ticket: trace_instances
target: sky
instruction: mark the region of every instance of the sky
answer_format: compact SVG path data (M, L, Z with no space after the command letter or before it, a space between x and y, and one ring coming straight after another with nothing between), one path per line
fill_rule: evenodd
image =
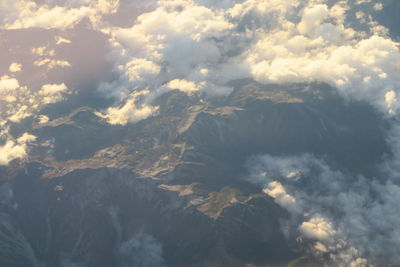
M110 124L122 126L135 123L157 115L158 108L154 101L158 96L172 90L179 90L189 95L200 95L206 98L226 96L233 90L228 83L238 79L249 78L264 84L283 84L319 82L329 84L346 100L364 101L372 105L383 117L391 120L392 126L387 141L394 157L383 163L381 169L385 176L384 183L370 183L363 177L349 177L335 171L322 160L310 155L279 158L263 155L248 162L252 175L248 179L257 184L281 206L289 211L300 236L315 255L327 254L341 266L366 266L384 257L389 262L400 262L400 230L395 227L400 224L400 218L396 214L400 196L399 176L400 142L400 125L396 119L399 113L400 65L399 38L377 20L392 1L350 0L151 0L1 0L0 6L0 165L6 165L15 159L27 159L30 145L35 145L36 137L27 131L14 135L9 129L29 119L39 124L52 120L42 111L49 107L55 109L69 99L90 93L108 99L108 104L95 106L95 114ZM317 175L320 186L311 196L301 183L296 183L299 172ZM374 199L366 191L372 191L378 196ZM347 190L350 181L356 190ZM274 172L279 179L273 178L268 172ZM337 213L344 214L338 220ZM336 177L334 182L328 177Z

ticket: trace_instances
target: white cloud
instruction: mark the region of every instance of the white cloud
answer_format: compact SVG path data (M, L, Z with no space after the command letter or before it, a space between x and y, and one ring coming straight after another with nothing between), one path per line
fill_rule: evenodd
M25 146L16 144L15 142L10 140L11 141L7 141L5 145L1 147L0 148L0 165L6 165L11 161L18 158L24 158L26 155Z
M0 146L0 165L6 165L10 162L15 159L24 159L27 155L27 144L34 142L36 139L36 137L27 133L24 133L23 135L16 140L9 139L6 142L3 146Z
M249 181L259 184L263 191L275 199L276 203L291 213L291 224L297 225L298 232L293 229L293 239L297 238L300 232L300 239L310 244L310 250L316 257L324 257L324 262L327 256L334 266L381 266L382 262L393 263L399 262L400 232L396 227L400 222L400 218L396 212L400 195L400 187L392 181L397 181L398 173L391 171L381 174L389 179L385 182L372 178L352 177L331 169L325 162L310 155L279 157L274 157L266 155L251 161L249 166L252 171ZM295 209L290 201L277 201L278 198L287 195L296 200ZM296 168L302 175L296 180L288 178L288 173L292 173Z
M128 55L140 56L148 61L153 62L158 65L165 65L169 73L177 78L178 75L187 76L196 66L205 65L209 62L214 64L220 57L219 50L212 38L222 37L233 25L225 20L223 16L212 10L195 4L194 2L188 0L186 1L162 1L159 8L152 12L141 15L138 19L138 23L132 27L127 29L113 29L112 32L115 44L119 45L123 52Z
M257 18L265 16L268 14L277 14L285 16L289 13L295 8L300 5L300 2L296 0L295 1L275 0L247 0L245 1L236 3L232 8L228 10L229 15L235 18L243 18L249 15L254 18Z
M50 49L46 46L42 46L40 47L35 47L31 49L32 54L36 56L37 56L37 58L33 63L35 66L40 67L45 67L49 70L50 70L56 67L71 67L71 63L67 61L54 58L56 53L55 49ZM69 41L65 39L57 39L56 37L56 39L57 44L64 43L68 43Z
M195 82L181 79L174 79L167 84L166 87L170 89L176 89L189 94L193 92L199 91L204 84L196 84Z
M101 85L101 91L107 91L108 95L117 96L119 103L125 103L118 108L113 107L107 112L116 118L123 113L122 118L127 118L126 114L140 114L139 116L131 115L135 118L146 118L155 110L146 104L143 109L138 109L132 96L137 92L147 88L149 92L148 101L169 89L176 89L190 93L203 90L211 94L228 94L232 89L218 83L219 76L213 72L222 58L216 39L226 37L234 25L225 18L223 13L197 4L190 0L179 0L175 1L159 1L159 7L153 11L139 16L136 23L131 28L109 28L110 41L114 49L111 55L115 61L116 69L120 76L118 81L108 84ZM137 119L119 120L109 120L109 122L136 122Z
M49 70L54 68L57 67L71 67L71 66L70 62L63 60L58 60L47 58L43 58L45 59L42 59L34 61L34 65L38 67L41 67L46 66Z
M69 44L72 42L68 39L64 38L60 36L57 36L55 37L56 45Z
M107 109L105 114L99 113L95 114L107 120L110 124L114 124L125 125L128 123L135 123L151 116L157 112L158 108L144 103L140 104L136 103L139 101L139 97L147 95L150 92L146 91L137 92L132 94L131 96L125 103L118 107L111 107Z
M120 66L121 70L125 69L125 73L128 78L130 82L142 85L148 83L148 80L154 79L159 73L161 69L160 66L153 62L145 59L143 58L133 58L132 60L128 62L125 66Z
M373 10L379 11L383 9L384 8L383 3L375 3L373 7L375 9Z
M356 4L358 5L367 4L372 2L372 0L356 0Z
M398 107L398 101L396 96L396 92L392 90L390 91L388 91L385 95L385 100L387 107L388 113L392 115L396 113L394 109Z
M18 72L20 72L22 69L22 65L18 63L14 63L16 62L12 63L9 67L9 71L13 73Z
M89 19L94 26L97 26L101 21L103 15L112 14L116 13L119 7L119 0L113 0L81 1L62 1L52 5L48 4L39 4L34 1L28 0L3 0L0 12L2 16L0 27L4 29L22 29L39 27L37 28L53 29L55 28L63 30L72 28L85 18Z
M315 31L321 27L322 22L328 18L329 16L329 11L328 6L324 5L315 5L315 6L308 8L304 9L301 22L297 25L297 28L301 34L311 36L309 37L314 37Z
M45 123L49 122L50 118L48 116L44 115L39 115L38 118L38 123L41 124L47 124Z
M324 218L320 217L314 217L307 221L303 222L300 226L299 228L303 235L308 238L323 241L333 242L334 236L336 232L333 227L332 223L331 223Z
M97 1L96 10L103 14L111 14L116 13L118 9L120 4L119 0L99 0Z
M69 9L61 6L56 6L51 8L46 5L37 5L35 2L31 1L16 0L15 2L9 4L8 9L14 14L5 16L2 26L7 29L16 29L37 27L49 29L50 28L57 28L64 29L72 27L78 23L83 17L90 15L91 9L84 6L80 8L73 8Z
M28 133L25 133L17 139L17 143L20 144L26 144L32 142L36 140L36 136L34 136Z
M23 105L17 105L18 108L17 108L13 110L15 112L9 112L9 116L7 119L12 122L14 123L18 123L19 122L23 119L28 117L32 115L32 113L29 109L27 105L21 104Z
M38 91L39 96L43 98L42 99L41 101L45 104L55 103L60 101L63 99L63 95L68 92L68 87L64 84L46 84L42 86L41 90Z
M54 56L55 54L55 50L49 50L46 46L43 46L39 47L35 47L31 49L32 54L39 56Z
M23 119L32 116L44 106L51 103L55 103L63 100L66 95L71 93L71 90L64 84L47 84L42 86L41 89L35 92L26 86L21 86L16 78L11 78L7 76L0 77L0 101L4 101L0 110L0 121L5 122L7 121L17 123Z
M12 78L8 76L4 76L0 77L0 94L3 93L8 93L11 91L15 90L20 86L18 80L14 78Z
M281 206L290 209L295 208L296 203L296 199L294 197L287 193L286 189L284 188L280 182L276 181L271 181L263 190L263 192L268 195L275 199L276 202Z
M44 84L39 91L32 90L26 86L21 86L16 78L11 78L7 76L0 77L0 124L1 128L0 133L0 140L5 142L0 148L0 165L6 165L11 161L15 159L23 159L27 157L28 146L36 140L36 137L27 133L17 138L13 138L9 133L10 125L21 122L25 118L36 115L39 110L46 105L51 103L55 103L63 100L65 95L69 94L71 91L64 83L58 84ZM47 116L38 116L40 123L44 123L48 121Z
M354 4L344 0L337 1L329 6L323 1L257 1L253 0L216 2L210 1L172 0L174 1L159 1L157 8L138 17L133 26L129 28L108 27L102 30L110 35L110 42L114 49L111 55L120 78L112 84L100 86L107 89L110 95L119 96L118 100L127 102L131 93L144 88L150 90L150 94L158 94L162 85L175 84L176 89L205 92L211 95L229 94L232 90L224 85L229 81L240 78L251 77L262 83L325 82L337 88L344 97L371 102L383 112L391 113L386 104L385 94L392 89L395 93L400 87L399 69L400 55L396 42L383 35L384 28L374 24L370 35L359 33L345 24L347 12ZM176 81L188 81L193 84L184 86L178 85ZM359 1L355 4L362 4L366 1ZM208 70L201 74L200 70Z
M337 39L333 36L335 31L329 31L331 36L322 36L322 32L327 31L329 24L325 24L326 30L313 30L313 34L317 33L318 37L312 39L299 35L280 40L280 36L285 36L285 32L277 32L266 36L258 42L249 51L246 59L253 75L256 80L265 83L284 83L320 81L325 82L338 89L344 97L368 101L379 107L381 111L385 111L386 105L384 96L388 90L398 90L400 86L400 80L398 75L400 54L396 43L383 37L375 36L358 41L352 41L345 45L337 45L329 43L330 38ZM342 32L338 36L346 32L337 28Z

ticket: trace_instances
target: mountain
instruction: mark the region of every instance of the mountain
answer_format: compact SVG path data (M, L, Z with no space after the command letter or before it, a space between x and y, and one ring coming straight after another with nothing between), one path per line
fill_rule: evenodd
M355 176L376 177L376 165L391 154L385 139L391 124L366 102L347 101L337 95L336 90L323 83L279 85L263 85L250 79L242 79L229 83L233 90L229 96L209 98L205 95L190 96L179 91L172 91L160 96L154 101L159 107L157 114L135 124L111 125L96 115L95 108L88 106L76 107L67 105L64 114L54 114L50 107L46 112L51 121L39 125L30 119L24 120L23 127L10 129L15 133L28 129L36 136L38 145L32 148L28 161L13 161L10 165L1 167L0 204L0 266L14 267L45 266L77 267L144 266L320 266L321 262L306 250L286 229L291 222L290 213L275 202L259 185L249 182L249 162L254 156L266 154L276 156L309 154L325 160L334 169Z

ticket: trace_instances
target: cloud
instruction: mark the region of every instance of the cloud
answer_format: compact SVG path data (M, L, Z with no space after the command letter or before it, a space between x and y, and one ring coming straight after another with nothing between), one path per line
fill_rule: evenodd
M44 59L34 61L34 65L38 67L46 66L48 70L50 70L56 67L71 67L71 65L68 61L62 60L58 60L46 58Z
M229 32L226 31L234 26L224 19L222 15L210 9L197 5L193 1L187 1L160 1L160 7L152 12L139 16L138 21L133 27L127 29L117 28L112 30L113 40L117 49L124 49L125 53L131 55L140 56L148 61L155 62L156 64L165 66L168 76L188 76L192 70L198 67L216 62L220 57L219 50L216 43L211 39L221 37Z
M23 158L26 156L26 152L25 147L24 145L21 146L10 140L11 141L7 141L5 145L1 147L0 148L0 165L6 165L11 161L18 158Z
M132 123L148 117L158 109L151 106L151 100L169 89L176 89L191 94L195 92L202 91L212 94L227 94L231 92L231 88L227 87L222 83L218 82L218 74L214 74L214 70L218 67L218 63L223 58L217 40L225 37L234 26L224 17L223 13L197 4L190 0L180 1L158 1L159 6L151 12L140 15L134 25L129 28L108 28L113 51L110 55L116 66L116 71L119 76L117 81L100 85L100 91L105 92L109 95L116 97L120 107L108 109L108 122L113 123ZM132 97L144 89L148 90L147 103L142 109L133 104L137 101Z
M41 90L38 91L38 93L42 99L42 103L45 104L55 103L60 101L63 99L63 95L68 92L68 90L67 86L63 83L61 84L46 84L42 86Z
M303 35L313 36L316 32L316 30L320 28L323 21L327 19L329 16L329 9L327 5L325 5L319 4L321 5L316 5L312 7L304 9L301 21L297 26L298 31Z
M153 237L147 234L140 233L136 235L129 240L124 242L120 245L118 253L119 253L121 261L121 266L124 267L138 266L147 267L159 266L161 267L166 265L163 258L163 253L162 244Z
M55 49L50 49L46 46L42 46L40 47L33 47L31 51L33 55L37 56L37 58L33 63L35 66L40 67L47 67L48 71L56 67L71 67L71 65L69 61L56 59L54 58L56 53ZM64 39L57 39L56 44L68 42L68 40Z
M279 205L289 209L293 208L296 204L296 200L294 197L287 193L286 189L282 186L282 184L277 181L271 181L273 182L269 182L263 190L264 193L275 199L275 202L279 204Z
M55 50L48 50L48 47L44 46L40 46L42 47L36 47L32 48L31 53L32 51L32 54L39 56L54 56L55 54Z
M39 115L38 118L38 123L41 124L45 124L50 121L50 118L48 116L44 115Z
M4 76L0 77L0 93L6 93L15 90L19 87L19 83L17 79L9 77L10 76Z
M7 20L4 24L6 29L16 29L37 27L44 28L57 28L64 29L72 27L85 17L89 15L91 11L90 8L86 7L68 9L64 7L58 6L51 8L45 5L41 6L37 6L35 2L29 1L17 1L13 4L15 9L20 9L20 12L14 12L19 15L17 19L9 22Z
M346 15L349 9L371 2L363 0L354 3L342 0L326 4L322 1L257 1L253 0L239 1L186 0L156 1L148 4L153 7L148 9L136 19L131 27L113 26L106 15L121 13L120 6L127 6L124 1L110 0L88 1L69 1L38 3L26 0L3 2L3 8L5 15L2 25L7 28L21 28L34 27L66 29L73 27L84 18L88 18L94 28L110 35L110 44L114 47L110 57L115 64L116 72L120 77L110 85L102 85L101 88L114 88L115 93L107 92L111 95L123 97L117 101L126 102L133 91L146 89L157 92L161 86L175 80L186 80L205 85L198 90L213 95L229 94L232 90L225 86L227 82L238 78L251 77L262 83L284 83L322 81L336 87L344 97L370 101L381 110L390 114L385 101L386 93L392 91L397 92L399 85L398 71L400 58L396 43L385 36L380 36L385 30L374 21L370 21L371 33L359 33L346 24ZM49 69L57 67L71 67L67 60L54 59L49 53L46 57L43 53L34 63L40 67L45 66ZM56 40L58 44L67 44L70 40L57 36ZM209 75L200 75L200 69L209 69ZM379 8L381 3L374 3Z
M383 3L375 3L373 7L376 11L384 10L383 9Z
M111 14L116 13L118 9L120 4L119 0L98 0L97 3L96 8L100 13L105 14Z
M343 96L350 99L364 100L370 102L376 106L383 112L387 111L385 103L385 94L389 91L393 90L397 91L400 87L400 80L398 76L400 53L396 42L384 36L373 34L365 38L360 38L355 30L343 24L343 19L339 19L332 23L332 19L343 17L346 11L346 7L335 6L331 8L322 4L307 7L301 12L301 21L297 24L287 20L275 29L261 34L259 39L253 46L249 48L245 57L253 77L258 81L264 83L289 83L318 81L327 83L338 89Z
M0 139L7 141L1 149L2 158L1 161L3 165L17 158L24 158L26 155L26 144L34 140L28 138L33 136L25 135L16 140L9 135L9 126L13 124L21 122L25 118L33 116L39 116L38 112L45 106L52 103L56 103L64 100L66 95L70 94L72 92L64 83L58 84L46 84L41 86L40 90L32 90L26 86L22 86L17 79L6 76L2 76L0 79L0 125L2 129L0 133ZM40 121L44 120L43 116Z
M135 123L151 116L157 112L158 108L144 103L140 104L136 103L139 101L139 97L147 95L150 92L146 91L137 92L133 93L130 97L125 103L120 106L116 107L111 107L107 109L105 114L99 113L99 112L95 114L107 120L110 124L114 124L125 125L128 123Z
M291 238L302 240L312 253L323 262L327 260L334 266L368 266L367 262L373 266L396 265L400 260L400 232L397 226L400 222L400 218L396 212L398 203L400 199L400 188L396 182L399 173L389 172L382 172L381 176L387 179L367 178L360 176L351 176L337 170L333 170L326 162L311 155L306 154L298 156L275 157L267 155L254 158L248 162L251 174L248 180L259 185L263 192L272 197L278 205L290 212L292 225ZM300 235L300 239L296 237Z
M0 165L8 165L8 163L15 159L23 159L27 157L27 144L34 142L36 139L36 137L27 133L24 133L23 135L16 140L11 139L7 140L5 144L2 146L0 146Z
M159 73L161 69L161 67L155 63L149 60L142 58L134 58L128 62L125 66L120 66L120 69L125 69L125 73L129 81L136 84L141 85L147 84L149 80L156 77Z
M17 143L20 144L26 144L32 142L36 140L36 137L27 133L24 133L22 136L17 139Z
M372 2L372 0L356 0L356 4L358 5L367 4Z
M183 92L189 93L193 92L198 91L200 90L202 85L197 84L191 81L184 80L180 79L173 79L175 80L171 80L166 86L170 89L175 89L179 90Z
M55 37L56 45L69 44L72 42L68 39L64 38L60 36L57 36Z
M111 124L124 125L141 121L157 114L158 109L151 101L160 94L176 89L191 95L228 95L232 90L226 83L239 78L252 78L259 82L280 84L317 81L328 83L347 99L368 101L384 113L394 118L398 116L400 80L400 54L397 43L388 36L387 29L373 20L365 5L376 11L383 9L383 3L369 0L346 1L266 0L176 0L162 1L74 0L54 1L5 0L0 2L0 28L6 31L36 28L59 30L50 33L57 48L67 48L72 46L71 32L80 22L87 21L90 28L107 36L111 51L107 56L114 67L115 80L101 83L98 91L116 99L111 107L95 113ZM296 225L292 231L311 244L309 249L318 256L322 253L328 253L331 260L343 266L366 265L365 255L372 262L380 263L382 259L394 263L400 262L399 240L397 208L400 192L396 178L400 173L400 125L394 119L388 142L395 156L382 165L385 181L369 180L363 177L350 177L333 169L321 160L309 155L294 157L276 157L266 156L256 159L251 180L259 184L262 191L291 213ZM72 90L62 81L44 81L32 88L20 79L21 64L6 62L10 76L0 76L0 113L1 137L5 143L0 148L0 164L8 164L11 160L26 157L28 144L34 141L33 136L9 137L8 126L32 115L42 124L50 119L39 113L45 105L64 100ZM44 77L51 76L47 71L55 68L74 67L68 60L56 58L56 48L47 45L34 47L30 52L34 58L33 63ZM364 32L349 25L347 14L351 10L366 28ZM128 242L123 251L128 251L148 238L139 237L137 241ZM130 6L144 8L133 15L123 8ZM117 17L124 12L129 14L124 22ZM24 75L29 66L24 63Z
M13 73L18 72L20 72L22 69L22 65L18 63L14 63L16 62L12 63L9 67L9 71Z
M396 92L392 90L390 91L388 91L385 95L385 100L387 107L388 113L392 115L396 113L395 110L397 106L398 108L398 101L396 96Z
M228 95L232 89L226 86L227 82L241 78L252 78L262 83L326 82L337 89L344 98L368 101L387 114L393 116L393 107L388 106L385 96L388 92L397 92L400 87L400 79L398 74L400 55L396 42L384 35L384 28L372 20L366 22L372 30L368 33L359 32L346 24L347 11L363 2L334 1L328 5L321 1L257 1L253 0L239 1L206 1L174 0L172 1L158 1L156 7L150 11L139 16L131 27L106 27L101 30L109 35L113 50L109 57L114 62L118 79L111 83L101 85L102 91L106 91L108 95L116 96L120 103L127 102L133 92L145 89L150 91L149 97L160 94L164 85L168 88L172 84L178 89L191 94L204 92L210 95ZM182 81L191 82L190 86Z
M333 227L332 223L321 217L314 217L307 221L306 221L301 224L299 228L302 234L306 237L312 239L323 241L332 242L332 238L333 239L336 232ZM322 243L317 243L320 244Z
M31 28L58 29L65 30L73 27L86 18L94 25L100 23L102 16L116 13L119 7L119 0L113 0L81 1L71 1L67 0L54 2L52 6L51 1L42 4L29 0L6 0L1 3L0 15L2 15L2 23L0 23L0 27L4 29L22 29Z

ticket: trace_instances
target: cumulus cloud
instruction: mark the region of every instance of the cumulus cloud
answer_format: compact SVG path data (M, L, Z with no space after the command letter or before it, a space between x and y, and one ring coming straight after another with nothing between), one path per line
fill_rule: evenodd
M17 79L9 77L10 76L3 76L1 77L0 78L0 92L2 92L7 93L16 89L19 87L19 83Z
M62 60L58 60L46 58L45 59L37 60L33 63L38 67L43 67L43 66L47 67L48 70L52 69L56 67L71 67L71 65L68 61Z
M183 92L189 93L194 92L200 90L201 86L202 86L201 84L199 85L191 81L184 80L180 79L173 79L175 80L171 80L167 85L167 88L171 89L175 89L179 90Z
M336 232L333 227L332 223L321 217L314 217L309 220L302 223L299 228L302 234L306 237L312 239L324 241L329 241L329 242L333 239ZM320 243L316 243L320 245L322 244Z
M178 78L179 75L186 76L190 74L196 67L200 67L217 62L220 57L220 53L216 42L211 38L218 38L229 33L226 31L234 26L226 20L223 15L211 9L197 5L193 2L188 0L186 1L164 1L160 2L160 7L152 12L141 15L138 19L138 21L133 27L125 29L121 28L113 29L111 33L113 37L115 48L122 52L133 55L136 57L140 56L150 62L154 62L158 65L165 66L165 72L174 78Z
M386 95L390 92L396 93L400 87L399 69L400 55L397 44L385 35L385 29L372 20L364 21L370 28L370 32L358 32L346 23L347 12L352 8L365 4L366 2L333 1L329 5L323 1L258 1L252 0L238 1L175 0L171 1L158 1L156 7L150 11L139 16L131 27L106 27L101 30L110 36L110 43L113 49L109 59L115 63L118 80L100 86L102 91L117 98L120 103L126 103L133 92L145 89L156 95L163 92L162 87L177 89L191 94L204 92L210 95L227 95L232 89L226 86L227 82L241 78L252 78L262 83L326 82L336 88L345 98L369 101L383 112L393 116L393 107L388 106ZM364 13L358 13L360 18L367 15Z
M18 122L27 117L31 116L45 105L58 102L63 100L65 95L69 94L70 91L65 84L49 84L43 85L39 91L35 92L26 86L21 86L16 78L11 78L7 76L0 77L0 100L5 102L2 108L0 108L0 121L8 120L12 122Z
M54 49L49 49L49 48L45 46L40 46L42 47L33 47L31 51L33 55L37 56L37 58L33 63L35 66L40 67L45 67L49 70L50 70L56 67L71 67L71 63L65 60L56 59L55 56L56 53ZM63 39L64 40L58 39L56 40L57 44L62 43L64 43L69 40Z
M88 18L95 28L110 36L110 44L114 47L110 57L114 62L120 80L110 85L102 85L101 88L111 88L124 91L108 94L122 96L121 102L126 102L133 91L146 89L157 91L161 86L175 80L184 80L196 82L198 90L213 94L229 94L230 90L224 85L230 80L246 77L252 77L262 83L283 83L320 81L328 83L337 88L346 97L371 101L382 110L388 111L385 99L386 92L399 90L399 79L397 74L399 67L399 55L397 43L384 36L378 36L385 30L373 21L369 21L371 33L358 33L344 22L349 8L372 3L365 0L359 0L354 3L345 0L333 1L329 5L322 1L257 1L253 0L237 1L186 0L156 1L148 4L153 7L133 21L131 27L121 27L110 24L104 16L118 13L125 1L111 0L85 1L63 1L56 4L52 0L42 4L27 0L12 1L8 0L1 5L5 15L2 25L6 28L23 28L34 27L67 29L74 26L84 18ZM35 61L36 66L49 68L71 66L68 61L51 58L51 53ZM70 40L57 36L57 44L67 44ZM382 3L374 3L374 9L381 9ZM209 69L208 75L201 75L200 70ZM359 11L359 18L367 16Z
M276 181L271 181L273 182L269 182L263 190L264 193L270 196L275 199L276 202L281 206L285 207L289 209L294 207L296 203L296 199L294 197L287 193L286 189L284 188L280 182Z
M36 139L36 137L27 133L24 133L23 135L15 140L11 139L7 140L5 144L2 146L0 146L0 165L6 165L10 162L15 159L24 159L27 155L27 144L34 142Z
M25 118L38 115L37 113L46 105L64 100L64 97L72 91L64 84L45 84L38 91L32 90L26 86L21 85L17 79L6 76L2 76L0 80L0 125L1 129L0 134L0 140L5 142L0 148L0 165L6 165L11 161L15 159L22 159L27 157L27 146L35 140L34 136L27 134L25 134L15 140L9 133L10 125L21 122ZM39 121L45 121L45 117L39 117Z
M397 174L386 174L387 179L383 181L377 178L353 177L331 168L326 162L311 155L275 157L267 155L249 161L249 167L252 173L249 180L260 185L264 193L272 197L276 203L290 212L294 223L292 231L292 239L300 234L300 240L309 245L310 251L324 262L323 257L329 256L329 261L336 266L366 266L370 264L376 266L381 266L400 262L398 249L400 244L399 231L397 226L400 222L400 218L395 211L400 197L400 186L395 182Z
M67 86L63 83L61 84L46 84L42 86L41 90L38 91L38 93L42 98L42 102L45 104L55 103L61 101L63 98L63 96L68 90Z
M218 67L218 62L223 60L222 47L218 42L229 34L234 25L226 19L223 12L202 6L191 0L184 0L180 1L159 1L156 9L151 12L143 14L137 18L136 24L129 28L109 28L110 42L113 48L112 57L116 66L116 71L119 75L119 80L108 84L100 85L101 90L113 96L117 96L119 103L125 103L122 108L106 110L113 113L108 117L116 117L116 114L137 114L138 109L133 105L135 101L132 95L144 89L149 90L148 101L169 89L176 89L191 94L198 91L220 94L229 93L232 89L217 81L219 77L213 71ZM154 112L156 108L145 107L145 110L139 109L140 116L133 115L134 118L147 118L150 112ZM138 119L129 119L128 122L136 122ZM128 108L133 108L133 112L127 112Z
M134 58L128 62L125 66L120 66L120 69L123 70L125 69L125 73L127 77L130 82L135 83L139 85L144 85L148 83L148 80L153 78L158 75L161 69L161 67L155 63L149 60L142 58Z
M35 1L27 0L5 0L0 7L0 13L2 16L0 27L4 29L15 29L38 28L52 29L54 28L63 30L72 28L84 19L86 18L90 20L93 25L97 25L103 15L115 13L119 7L119 0L113 0L81 1L71 1L67 0L59 2L55 2L55 5L43 4L39 4Z
M146 91L142 91L140 92L136 92L131 95L129 99L125 103L120 106L116 107L111 107L107 109L105 114L99 113L95 114L107 120L110 124L114 124L125 125L128 123L134 123L140 121L149 117L153 115L158 109L158 107L154 107L145 103L140 104L136 103L139 101L139 97L147 95L150 92Z
M65 29L73 26L79 22L82 18L89 15L90 10L88 7L76 8L68 9L64 7L58 6L51 8L45 5L43 6L38 6L35 2L31 1L15 1L9 8L13 10L18 17L12 21L4 21L5 29L16 29L37 27L46 28L56 28ZM16 9L20 9L20 12L16 12ZM6 17L7 20L11 17Z
M321 5L316 5L312 7L304 9L302 17L300 22L297 26L298 31L303 35L313 36L318 28L321 27L322 22L328 18L329 16L329 10L327 5L325 5L319 4Z
M9 67L9 71L13 73L16 72L18 72L22 70L22 65L18 63L14 63L16 62L12 63Z
M400 83L398 74L400 54L396 42L386 37L374 34L362 39L353 29L344 25L340 19L332 23L332 19L343 16L347 8L329 8L325 3L306 7L302 12L301 19L298 24L288 21L273 31L267 31L247 52L246 59L252 75L257 81L265 83L287 83L320 81L325 82L338 89L341 94L348 98L365 100L374 104L382 111L386 111L385 94L391 90L398 90Z

